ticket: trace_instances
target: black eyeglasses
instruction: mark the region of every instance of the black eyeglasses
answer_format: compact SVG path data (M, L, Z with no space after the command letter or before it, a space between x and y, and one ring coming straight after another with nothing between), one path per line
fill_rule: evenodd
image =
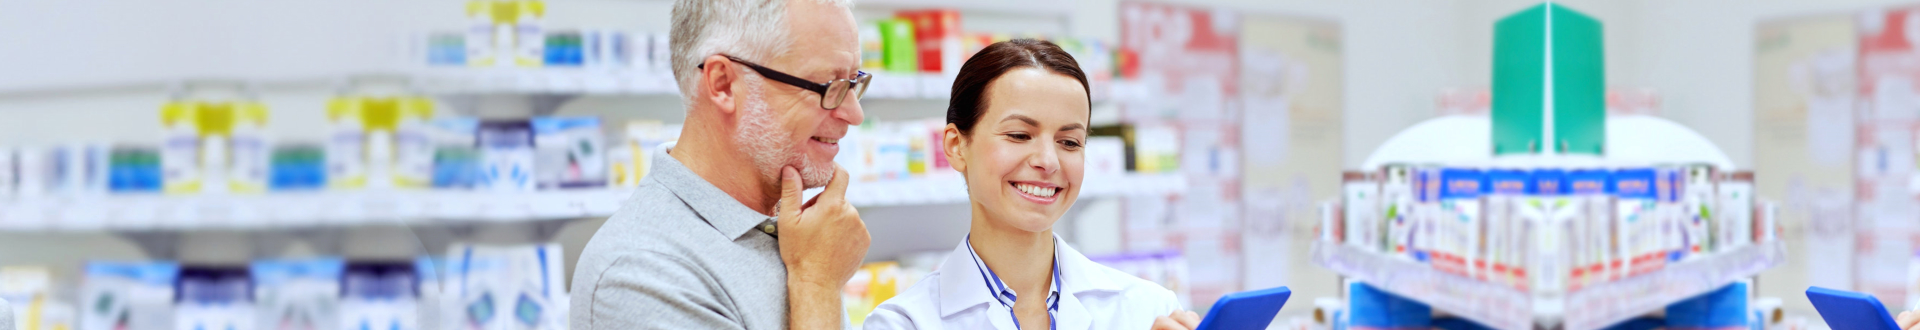
M754 70L763 76L782 83L812 91L821 95L821 107L827 110L837 109L849 96L856 101L862 98L873 76L863 71L858 71L855 77L851 79L838 79L823 83L817 83L781 72L727 55L721 55L734 62L741 63ZM695 66L699 69L704 69L704 63Z

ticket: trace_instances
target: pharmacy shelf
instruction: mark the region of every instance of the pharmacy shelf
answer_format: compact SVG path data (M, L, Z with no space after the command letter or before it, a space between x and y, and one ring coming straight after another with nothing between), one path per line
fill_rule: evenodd
M1441 311L1500 329L1533 328L1536 322L1564 322L1565 329L1597 329L1635 317L1654 313L1673 303L1717 289L1735 281L1752 276L1783 261L1785 256L1783 243L1777 241L1738 248L1668 265L1659 271L1580 289L1570 293L1561 300L1556 297L1537 297L1507 286L1443 272L1411 260L1386 255L1339 243L1320 241L1313 245L1312 257L1315 262L1340 274L1406 298L1421 302Z
M1016 0L980 0L960 1L938 0L856 0L855 4L857 9L918 9L941 8L958 10L964 13L985 13L1026 16L1052 16L1064 19L1072 16L1076 10L1077 1L1038 1Z
M647 95L678 96L677 85L670 72L650 70L565 67L527 68L488 68L443 67L417 70L407 74L423 92L430 94L555 94L582 95ZM953 78L935 74L903 74L882 72L874 74L874 85L869 88L866 98L883 99L914 99L947 100Z
M1572 292L1567 297L1566 304L1571 312L1565 314L1566 329L1597 329L1662 310L1671 304L1718 289L1735 281L1753 276L1784 261L1786 255L1783 242L1774 241L1720 252L1701 258L1668 265L1661 271L1612 282Z
M524 192L430 191L372 191L176 196L154 195L117 195L86 197L57 197L22 199L0 204L0 231L101 231L298 228L307 227L375 225L385 224L406 225L448 222L487 222L574 218L611 214L631 191L626 189L577 190Z
M1498 329L1533 329L1532 309L1527 294L1514 288L1440 271L1415 261L1381 254L1350 245L1317 240L1312 249L1312 257L1315 262L1340 274L1403 297L1424 303L1436 309Z
M0 201L0 232L192 230L232 230L383 225L422 225L503 222L603 217L612 215L632 192L631 188L591 189L517 192L453 191L367 191L176 196L156 195L115 195L42 197ZM968 200L962 179L956 176L851 183L847 201L858 207L879 207L961 203ZM1169 194L1184 191L1187 180L1179 174L1128 174L1086 177L1081 198Z

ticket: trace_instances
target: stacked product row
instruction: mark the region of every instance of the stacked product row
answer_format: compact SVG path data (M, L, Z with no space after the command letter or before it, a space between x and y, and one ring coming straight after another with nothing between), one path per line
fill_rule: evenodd
M1666 265L1775 239L1777 228L1770 210L1755 208L1752 172L1723 173L1709 166L1670 166L1605 169L1423 167L1394 165L1373 173L1346 172L1341 204L1321 226L1321 238L1428 264L1441 271L1498 283L1528 292L1564 292L1660 270Z
M522 191L605 186L608 181L604 137L598 117L540 117L528 119L486 120L462 117L434 117L432 100L420 97L372 97L342 96L329 103L326 116L327 135L319 141L277 140L266 127L269 112L262 104L248 101L174 101L163 107L161 117L165 136L161 143L73 143L42 147L0 148L0 198L155 193L174 195L213 194L255 194L271 191L386 189L478 189L498 191Z
M667 40L665 35L631 35L623 31L607 29L554 29L546 23L547 2L539 0L473 0L465 3L465 17L468 24L463 31L430 32L416 49L420 49L429 66L642 68L661 70L667 61Z
M386 261L350 261L335 257L252 261L244 265L188 265L167 261L131 262L89 261L82 271L77 291L70 296L59 294L48 268L20 266L0 268L0 281L9 284L0 295L12 303L18 330L83 329L245 330L250 329L487 329L566 329L568 298L564 285L560 246L546 245L493 246L454 245L444 259L420 257L414 260Z

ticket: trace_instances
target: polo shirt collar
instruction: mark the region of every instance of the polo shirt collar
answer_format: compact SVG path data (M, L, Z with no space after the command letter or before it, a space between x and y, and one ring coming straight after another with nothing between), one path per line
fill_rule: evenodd
M667 153L673 148L674 143L670 142L661 145L652 155L652 167L646 177L647 180L653 180L671 192L713 228L722 234L736 239L750 233L766 231L774 224L774 217L763 214L746 206L693 172Z

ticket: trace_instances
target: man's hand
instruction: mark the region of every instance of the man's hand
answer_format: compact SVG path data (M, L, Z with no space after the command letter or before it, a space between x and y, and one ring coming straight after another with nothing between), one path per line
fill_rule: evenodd
M1190 311L1176 311L1166 316L1160 316L1156 318L1152 326L1151 330L1192 330L1197 328L1201 320L1197 313Z
M796 329L838 329L844 319L841 293L846 283L857 270L866 255L870 242L870 234L855 209L844 198L849 174L835 164L835 175L822 192L812 200L802 203L803 189L802 181L796 169L789 167L782 168L780 197L777 213L777 233L781 258L787 270L789 301L789 327Z

